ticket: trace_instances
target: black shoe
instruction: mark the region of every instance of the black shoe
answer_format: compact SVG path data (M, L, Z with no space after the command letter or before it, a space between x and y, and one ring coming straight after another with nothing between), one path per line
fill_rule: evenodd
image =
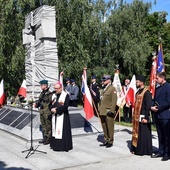
M50 141L48 140L46 140L42 143L45 145L51 144L50 143Z
M39 144L43 144L44 143L44 139L43 139L39 141Z
M108 143L106 146L106 148L109 148L113 146L113 144Z
M109 143L106 142L105 143L98 145L101 146L105 146Z
M152 158L156 158L164 156L159 153L156 154L152 154L151 157Z
M162 158L161 161L166 161L170 159L168 158L170 157L166 156Z

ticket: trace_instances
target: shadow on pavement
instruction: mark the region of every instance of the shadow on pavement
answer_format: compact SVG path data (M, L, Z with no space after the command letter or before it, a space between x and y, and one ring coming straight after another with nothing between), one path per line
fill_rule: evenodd
M0 170L32 170L30 169L19 167L14 167L4 168L7 166L4 162L0 161Z

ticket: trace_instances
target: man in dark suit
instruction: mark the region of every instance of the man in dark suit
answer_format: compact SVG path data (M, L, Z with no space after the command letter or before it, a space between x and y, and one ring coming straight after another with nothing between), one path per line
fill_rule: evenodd
M78 101L79 89L78 85L77 85L75 80L73 79L71 79L71 85L72 83L70 94L70 106L77 107Z
M71 88L72 84L71 86L70 80L71 79L67 78L65 80L66 83L65 90L69 95L70 97Z
M97 118L98 116L98 105L100 98L99 87L96 81L96 76L92 76L91 81L92 83L90 85L90 91L93 101L93 106L94 114Z
M162 161L166 161L169 159L170 153L170 85L166 80L166 74L163 72L159 73L158 73L156 77L156 80L159 85L156 89L154 101L154 106L151 107L151 109L154 113L155 118L155 122L157 130L158 136L158 140L159 144L158 153L152 155L152 158L163 157L161 160Z
M104 86L103 85L103 89L101 93L100 100L101 100L99 105L100 117L104 134L104 138L105 142L99 146L106 146L106 148L108 148L112 147L114 139L114 122L115 112L117 100L117 93L115 87L114 88L111 84L111 76L109 75L107 75L102 77L102 81Z

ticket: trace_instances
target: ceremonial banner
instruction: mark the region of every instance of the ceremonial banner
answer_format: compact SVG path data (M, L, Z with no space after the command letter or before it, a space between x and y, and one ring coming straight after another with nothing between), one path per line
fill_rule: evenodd
M149 87L152 97L153 98L154 98L155 92L156 83L156 79L157 65L157 58L155 55L152 59L152 65L150 77L150 89Z
M24 79L20 88L18 92L18 95L20 95L24 97L25 99L26 95L26 80Z
M86 69L83 70L82 81L82 88L81 88L83 96L84 102L84 110L86 117L87 120L93 117L94 115L92 101L92 99L89 88L88 89L87 82Z
M136 85L136 78L134 74L133 76L128 89L125 95L125 98L127 102L128 100L131 104L134 109L135 99L135 95L137 90Z
M4 82L5 81L1 80L0 89L0 105L4 105L5 101L5 97L4 88Z
M125 98L122 88L119 76L119 74L117 71L114 75L113 83L111 84L116 88L117 94L117 98L118 96L117 100L117 104L118 106L123 108L123 107L125 103Z
M158 51L157 64L157 71L158 73L166 71L165 70L164 64L164 60L163 53L162 45L161 43L158 47Z

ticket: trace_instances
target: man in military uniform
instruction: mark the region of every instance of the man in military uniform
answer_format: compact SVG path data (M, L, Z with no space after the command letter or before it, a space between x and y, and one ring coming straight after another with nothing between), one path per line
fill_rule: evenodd
M100 98L101 100L99 104L99 108L100 116L101 121L104 134L104 138L105 142L102 144L100 144L100 146L104 146L107 148L108 148L112 147L114 139L114 122L115 112L117 100L117 95L115 87L114 88L111 84L111 77L110 75L106 75L102 77L103 86L103 90L102 90Z
M43 143L45 145L49 144L50 140L51 132L51 123L49 117L49 116L51 113L48 106L51 101L51 99L52 93L49 91L48 82L47 80L41 80L39 83L41 87L42 92L40 94L38 101L37 101L35 106L37 107L35 108L39 108L40 115L41 127L42 127L43 139L38 143Z

